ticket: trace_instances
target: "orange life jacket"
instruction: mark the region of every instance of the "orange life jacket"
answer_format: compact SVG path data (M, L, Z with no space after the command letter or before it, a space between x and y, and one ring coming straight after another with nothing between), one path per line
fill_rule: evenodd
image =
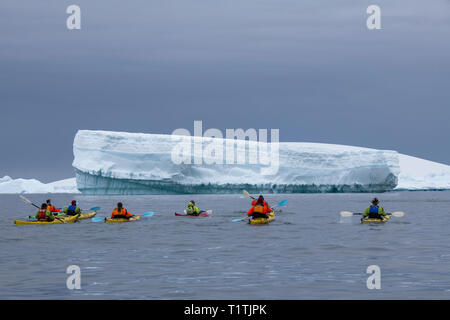
M270 209L265 201L264 202L263 204L259 203L256 200L252 202L252 208L248 211L248 215L253 215L253 213L267 214L267 213L271 212L271 209Z
M111 216L112 218L129 217L133 216L127 209L123 208L119 211L118 207L117 209L116 207L112 212Z

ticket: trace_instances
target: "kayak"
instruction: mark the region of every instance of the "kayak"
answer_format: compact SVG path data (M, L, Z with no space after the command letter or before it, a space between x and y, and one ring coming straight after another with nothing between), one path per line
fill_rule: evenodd
M193 217L207 217L211 215L212 214L212 210L208 210L206 211L201 211L199 215L198 216L194 215L183 214L175 212L175 216Z
M249 219L249 223L252 224L266 224L272 222L275 218L275 214L272 210L272 212L268 213L268 218L253 218Z
M105 218L105 222L108 223L118 223L134 221L140 220L140 216L135 216L128 219L126 218Z
M76 216L69 216L62 218L57 217L52 221L44 221L30 220L26 221L18 220L14 220L15 225L39 225L58 224L69 223L73 223L77 221L79 217L79 215L74 215Z
M97 211L93 211L93 212L82 213L80 214L78 219L81 220L90 218L94 217L97 213ZM72 216L63 214L62 215L58 215L58 217L66 219Z
M391 215L386 215L386 216L382 218L384 219L380 219L370 218L361 220L361 223L383 223L388 221L391 217Z

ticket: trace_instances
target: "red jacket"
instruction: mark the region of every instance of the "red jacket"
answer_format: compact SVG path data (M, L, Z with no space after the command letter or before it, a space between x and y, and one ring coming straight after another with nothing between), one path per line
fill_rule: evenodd
M47 208L48 211L53 212L59 212L62 210L58 209L52 205L49 205Z

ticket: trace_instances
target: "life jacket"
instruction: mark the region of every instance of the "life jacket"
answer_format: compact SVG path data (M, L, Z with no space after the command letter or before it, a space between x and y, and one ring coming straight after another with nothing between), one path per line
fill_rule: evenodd
M194 207L192 206L188 206L186 209L186 213L189 214L191 214L195 212Z
M48 220L47 211L46 209L39 209L38 214L38 220Z
M186 209L186 213L189 214L193 214L199 212L198 208L191 202L190 202L187 207Z
M265 214L267 210L265 205L260 203L256 203L253 208L253 213L258 213Z
M370 208L369 213L374 214L379 214L379 207L377 206L371 205Z
M112 217L115 218L121 218L121 217L125 218L131 215L125 208L122 208L119 212L118 208L115 208L112 213Z
M67 214L70 215L75 215L75 211L77 207L76 205L71 205L68 207Z

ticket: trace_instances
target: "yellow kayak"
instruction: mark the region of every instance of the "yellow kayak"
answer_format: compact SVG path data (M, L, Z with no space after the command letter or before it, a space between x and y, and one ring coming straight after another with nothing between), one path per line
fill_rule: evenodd
M266 224L272 222L275 218L275 214L272 210L272 212L268 213L268 218L255 218L249 219L249 223L252 224Z
M361 223L383 223L388 221L391 217L391 215L387 215L382 218L384 219L378 219L370 218L361 220Z
M128 219L126 218L105 218L105 222L108 223L116 223L127 222L140 220L140 216L135 216Z
M41 221L33 220L35 221L29 220L31 221L14 220L15 225L41 225L58 224L69 223L73 223L77 221L79 217L79 215L74 215L76 216L58 217L54 217L56 218L52 221Z
M94 212L81 213L79 216L78 220L81 220L90 218L94 217L97 213L97 211L92 211ZM56 217L66 219L72 216L69 215L59 215Z

